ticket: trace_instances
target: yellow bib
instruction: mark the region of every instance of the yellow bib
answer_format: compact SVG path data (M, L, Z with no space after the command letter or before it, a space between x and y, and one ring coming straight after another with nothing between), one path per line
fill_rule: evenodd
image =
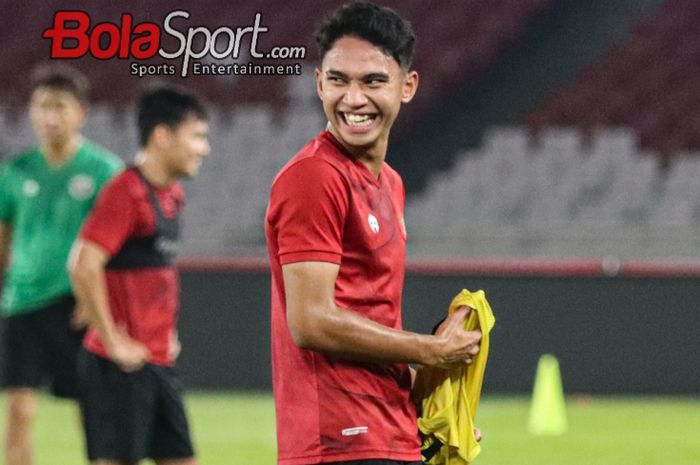
M474 420L478 406L489 349L489 333L496 322L489 304L482 289L473 293L463 289L453 300L449 308L449 313L453 313L458 307L467 306L474 309L465 322L465 330L481 329L482 335L480 349L472 364L449 370L432 367L425 367L418 372L414 389L420 398L422 392L428 395L422 397L422 415L418 420L418 426L424 438L422 448L424 455L443 444L435 455L426 462L430 465L465 465L473 461L482 450L474 435Z

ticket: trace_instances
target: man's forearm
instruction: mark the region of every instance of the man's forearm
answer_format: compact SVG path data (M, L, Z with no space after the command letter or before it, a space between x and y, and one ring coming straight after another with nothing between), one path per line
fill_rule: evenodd
M1 280L9 263L10 255L10 247L12 236L12 230L10 225L6 223L0 222L0 280Z
M98 269L73 269L71 275L75 294L79 304L83 306L88 318L89 326L95 329L98 333L103 344L110 345L115 333L115 325L109 310L104 270Z
M457 363L468 363L472 355L478 351L479 332L465 332L462 327L469 309L461 309L449 315L436 335L424 335L390 328L350 310L339 308L335 303L335 285L339 265L325 262L301 262L283 266L283 271L286 299L286 313L289 330L294 341L299 347L356 360L394 363L398 362L445 366Z
M390 328L346 309L335 307L333 309L327 308L308 309L314 316L306 319L295 338L298 345L303 348L361 361L420 363L434 363L435 353L433 348L438 341L432 336Z

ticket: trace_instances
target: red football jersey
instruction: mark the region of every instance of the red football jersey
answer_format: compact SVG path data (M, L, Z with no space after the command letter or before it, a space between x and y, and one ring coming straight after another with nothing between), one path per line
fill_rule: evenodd
M116 324L125 328L131 337L147 346L150 352L150 363L169 366L175 363L168 356L169 343L175 328L179 306L179 280L177 270L173 267L146 268L118 270L106 269L106 279L110 311ZM114 256L128 239L145 237L153 234L156 227L156 217L147 187L134 170L127 170L116 177L103 189L90 215L83 226L80 236L83 240L98 244ZM163 189L152 185L164 216L173 219L184 205L184 189L176 182ZM87 349L106 358L106 351L96 331L91 329L87 333L84 344Z
M415 406L410 402L410 376L407 364L386 364L357 362L301 349L293 342L287 324L282 265L306 261L324 261L341 265L335 286L335 304L392 328L401 329L401 293L403 288L406 237L403 221L405 194L400 176L385 163L377 180L363 164L353 159L329 132L324 132L303 148L281 171L273 183L266 219L266 233L272 273L272 348L273 382L277 418L278 460L281 465L293 465L374 458L404 461L420 460L420 444L417 431Z

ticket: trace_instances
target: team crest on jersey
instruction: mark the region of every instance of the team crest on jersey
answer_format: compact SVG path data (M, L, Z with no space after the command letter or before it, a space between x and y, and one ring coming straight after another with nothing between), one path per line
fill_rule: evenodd
M77 200L85 200L92 196L95 190L95 183L92 177L83 174L79 174L70 179L68 188L70 195Z
M379 224L377 219L374 215L370 213L368 216L368 223L370 228L374 233L378 233L380 228L379 229Z
M34 197L39 193L40 189L40 185L36 180L32 179L28 179L24 181L22 187L22 191L25 197L29 198Z

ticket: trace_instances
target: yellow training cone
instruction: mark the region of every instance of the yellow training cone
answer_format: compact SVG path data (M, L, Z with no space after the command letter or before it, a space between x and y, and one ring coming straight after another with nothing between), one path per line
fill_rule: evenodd
M559 435L564 433L567 428L566 412L564 395L559 366L556 357L550 354L544 354L540 358L538 363L530 411L528 429L532 434L541 435Z

